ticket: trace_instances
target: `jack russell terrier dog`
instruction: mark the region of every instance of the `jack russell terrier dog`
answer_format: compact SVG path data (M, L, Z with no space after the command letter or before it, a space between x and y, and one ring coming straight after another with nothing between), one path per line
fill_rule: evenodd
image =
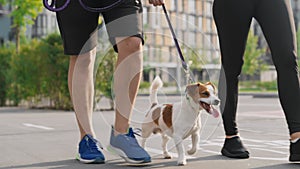
M158 104L157 93L158 89L162 87L163 83L159 77L157 76L152 83L150 89L150 100L152 104L151 108L147 113L145 117L144 121L142 125L142 147L145 147L145 143L147 138L153 133L161 133L162 137L162 144L163 154L165 159L170 159L171 157L167 150L167 143L170 136L174 140L178 154L178 165L186 165L186 160L184 147L182 141L191 135L192 143L192 148L186 152L190 155L195 153L198 147L200 127L201 120L200 119L200 111L203 110L217 118L220 112L211 105L219 105L220 99L216 95L216 88L210 81L205 84L199 83L190 84L186 86L186 93L184 98L182 102L178 102L173 104Z

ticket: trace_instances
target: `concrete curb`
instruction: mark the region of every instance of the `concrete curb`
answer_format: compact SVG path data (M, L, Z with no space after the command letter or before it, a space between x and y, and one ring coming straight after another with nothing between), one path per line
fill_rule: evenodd
M267 93L261 92L263 93L241 93L238 95L245 96L252 96L254 98L278 98L278 93Z
M252 96L254 98L278 98L278 93L263 93L265 92L259 93L244 93L242 92L238 94L241 96ZM165 93L167 94L158 94L158 96L179 96L184 94L174 93L169 93L171 94ZM138 94L138 96L149 96L149 94Z

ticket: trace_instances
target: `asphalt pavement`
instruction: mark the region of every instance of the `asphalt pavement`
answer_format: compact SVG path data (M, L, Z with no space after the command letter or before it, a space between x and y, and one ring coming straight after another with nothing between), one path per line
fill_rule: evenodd
M262 98L249 95L244 95L239 97L238 118L238 122L241 136L245 146L249 149L251 157L248 159L237 160L228 158L221 156L220 152L224 139L224 133L222 123L220 117L216 119L205 113L201 114L202 126L198 151L195 155L187 156L187 166L176 166L177 156L176 150L172 141L170 141L168 147L173 157L172 159L163 159L161 148L161 139L159 135L152 135L148 140L146 148L152 157L152 163L145 165L131 165L125 162L119 157L104 149L104 153L106 158L106 164L82 164L75 160L79 139L79 135L74 113L69 111L40 110L36 110L19 107L6 107L0 108L0 169L79 169L83 168L88 169L101 168L106 169L129 168L183 168L190 169L194 168L211 169L300 169L300 164L288 163L289 141L289 137L285 118L281 108L277 97L266 97ZM96 111L94 115L93 121L97 137L105 147L108 145L111 125L114 123L114 111ZM147 96L138 96L131 124L134 128L139 128L145 114L146 109L149 108L149 100ZM159 96L159 101L163 103L169 103L180 101L180 96ZM108 106L108 100L101 100L100 107L104 108ZM187 150L191 144L191 139L188 139L183 142Z

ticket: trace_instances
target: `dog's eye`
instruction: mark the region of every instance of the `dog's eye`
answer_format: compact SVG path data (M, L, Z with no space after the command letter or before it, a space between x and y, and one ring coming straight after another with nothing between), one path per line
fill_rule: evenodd
M209 92L203 92L202 95L207 96L207 97L210 96Z

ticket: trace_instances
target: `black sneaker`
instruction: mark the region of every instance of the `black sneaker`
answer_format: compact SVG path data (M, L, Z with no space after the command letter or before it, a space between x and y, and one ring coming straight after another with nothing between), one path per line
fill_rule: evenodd
M231 158L244 159L249 158L249 153L243 145L239 137L237 135L236 137L228 138L225 139L225 142L221 151L222 155Z
M300 138L296 139L296 140L292 142L291 140L290 144L290 154L289 161L292 162L300 162Z

